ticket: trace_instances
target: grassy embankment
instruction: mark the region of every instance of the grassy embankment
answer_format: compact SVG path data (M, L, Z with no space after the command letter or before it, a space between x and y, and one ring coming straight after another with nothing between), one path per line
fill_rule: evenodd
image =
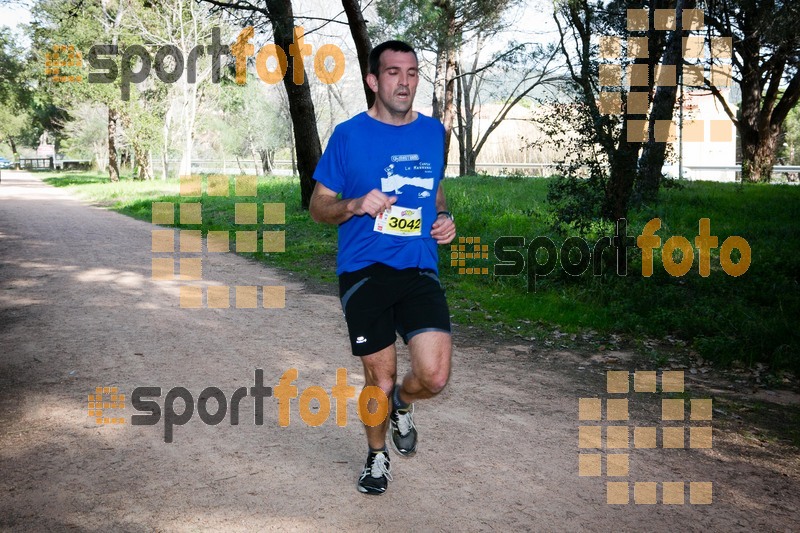
M745 274L734 279L720 268L719 247L711 251L711 275L700 277L696 249L692 269L682 277L672 277L664 270L659 249L655 251L653 277L642 277L641 250L634 247L629 253L627 277L607 272L602 276L594 277L590 269L580 277L567 276L558 265L551 275L537 279L535 290L528 291L525 275L506 277L460 275L450 264L450 247L440 247L441 271L456 322L483 330L540 338L556 328L567 334L593 329L597 345L610 333L622 333L639 342L640 349L657 359L661 356L646 339L669 336L687 341L703 358L726 364L737 360L747 364L762 362L774 368L800 370L800 337L796 318L800 315L800 256L800 187L698 183L687 183L685 187L663 190L659 205L631 212L628 235L637 236L647 221L658 216L663 223L657 234L663 243L671 236L685 236L693 245L700 218L709 218L720 245L732 234L746 238L752 250L752 264ZM551 213L545 200L548 180L471 177L445 181L450 209L456 216L460 236L480 237L489 247L489 260L468 260L467 265L491 267L496 261L493 243L500 236L522 236L527 243L536 236L549 236L559 248L566 237L550 230ZM286 253L248 254L273 265L295 271L317 281L334 282L336 228L314 223L299 206L299 183L295 180L269 177L259 180L257 202L285 202L286 220L286 229ZM72 188L82 195L119 212L150 221L152 202L197 202L200 198L179 198L177 180L146 182L123 181L114 185L95 173L51 174L48 183ZM203 230L234 230L234 203L254 198L205 197L203 201ZM236 230L258 228L237 225Z

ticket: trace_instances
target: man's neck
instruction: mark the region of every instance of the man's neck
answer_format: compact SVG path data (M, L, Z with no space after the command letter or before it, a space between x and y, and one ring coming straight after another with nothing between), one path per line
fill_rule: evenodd
M416 111L410 109L407 113L401 114L392 113L388 110L374 105L368 109L367 114L374 119L387 124L396 126L400 126L408 124L416 120L418 115Z

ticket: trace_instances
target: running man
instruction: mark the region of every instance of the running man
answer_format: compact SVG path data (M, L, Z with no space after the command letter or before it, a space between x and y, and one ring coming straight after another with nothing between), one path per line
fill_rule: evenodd
M337 268L341 299L353 354L362 358L366 386L377 386L388 396L390 408L391 444L400 455L411 456L417 451L417 432L413 419L413 402L435 396L442 391L449 379L452 349L448 306L438 276L438 245L450 244L456 233L455 223L447 208L441 181L444 174L444 128L440 122L411 110L418 82L418 62L415 50L402 41L387 41L375 47L369 55L368 86L377 94L373 107L337 126L315 171L316 186L309 207L314 221L339 225ZM387 419L377 426L365 426L369 451L366 464L357 484L359 492L382 495L391 479L390 462L386 447ZM410 347L411 371L396 385L396 331Z

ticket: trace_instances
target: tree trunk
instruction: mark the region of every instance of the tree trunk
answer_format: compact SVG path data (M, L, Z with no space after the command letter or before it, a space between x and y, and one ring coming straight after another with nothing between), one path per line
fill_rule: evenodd
M620 141L610 163L609 180L607 187L603 211L604 217L609 220L616 221L623 218L627 218L627 213L633 189L636 173L637 156L642 143L627 141L628 120L623 125Z
M163 131L162 161L162 180L168 180L169 169L168 166L169 142L172 119L172 102L168 102Z
M263 166L259 153L256 149L251 142L251 155L253 160L255 172L256 176L262 176L262 172Z
M112 107L108 107L108 169L110 181L115 182L119 181L120 176L117 161L116 136L119 118L117 110Z
M137 180L151 180L152 178L151 160L149 151L141 149L137 146L133 146L134 154L134 158L136 170L134 177Z
M465 175L476 175L476 160L477 156L474 145L474 113L475 109L473 104L472 85L472 79L464 79L462 86L464 90L464 167Z
M295 60L290 56L283 81L287 94L294 133L297 161L301 190L301 207L307 210L315 184L313 176L317 164L321 156L321 148L313 102L307 77L300 61L302 83L295 83ZM269 18L272 25L276 45L288 52L294 40L294 20L291 0L266 0Z
M760 135L758 141L754 143L742 143L743 152L742 171L742 181L761 182L767 183L771 181L771 177L772 169L776 161L777 145L779 137L779 130L773 130Z
M456 137L459 147L459 176L463 176L466 175L465 140L465 134L464 117L461 111L464 107L462 103L464 90L463 85L463 78L459 75L461 74L460 59L457 63L456 94L456 116L458 128L458 133Z
M432 108L432 117L441 120L443 114L445 86L447 62L446 55L447 51L443 44L440 44L437 54L434 79L433 81Z
M184 111L183 115L184 131L184 145L179 170L179 176L191 176L191 171L194 134L194 129L197 107L197 88L196 84L190 84L184 79L182 83L183 97L183 105Z
M369 37L367 26L362 14L359 0L342 0L342 4L347 17L352 37L355 44L361 75L363 87L365 94L368 108L372 107L375 99L375 95L366 82L366 77L368 73L368 57L372 47L371 41Z
M274 161L275 149L261 149L259 153L261 159L262 169L265 176L272 173L274 169Z
M654 138L655 125L657 120L673 120L678 88L677 85L664 84L657 87L653 100L649 121L649 129L651 133L648 141L643 148L639 164L639 180L638 184L639 192L644 200L651 201L656 199L660 187L667 146L667 142L659 141ZM683 63L682 50L682 38L688 36L688 31L675 30L671 33L665 49L663 65L676 65L677 76L681 76L680 71ZM677 0L676 7L676 28L682 28L682 19L683 9L693 9L696 5L696 0Z
M444 158L445 166L447 163L450 143L452 135L452 126L455 113L454 100L455 78L456 67L455 52L453 49L448 49L447 62L445 91L444 110L442 120L445 130L445 149Z
M436 70L433 84L434 88L432 99L432 117L441 120L445 129L445 149L444 158L447 165L454 113L455 72L457 68L456 63L456 52L453 48L457 29L456 12L451 2L447 1L435 4L440 8L443 15L446 19L446 34L438 40L437 49Z

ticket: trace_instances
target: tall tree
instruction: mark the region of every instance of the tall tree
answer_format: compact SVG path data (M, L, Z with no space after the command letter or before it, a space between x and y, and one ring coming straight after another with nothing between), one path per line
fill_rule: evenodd
M193 0L160 0L156 9L147 7L151 5L148 0L133 0L137 6L127 25L145 39L155 55L157 49L162 50L169 46L183 58L183 74L164 88L164 84L148 80L144 84L147 94L141 96L154 104L140 107L134 116L147 122L148 114L140 112L150 108L151 114L161 120L164 127L153 130L153 134L159 131L168 136L174 115L180 121L182 138L181 160L178 171L179 175L191 174L198 111L205 90L212 80L212 61L208 54L192 53L197 48L212 40L213 31L219 34L226 29L219 18L211 15L207 6L198 4ZM169 138L164 138L162 144L163 158L168 151ZM173 59L165 59L165 69L176 69ZM140 169L150 160L149 149L139 154L147 157L147 161L141 161ZM153 148L157 143L149 143Z
M134 36L125 34L121 24L128 13L129 0L86 0L79 5L63 0L38 0L33 9L32 38L34 48L40 55L40 64L44 63L44 55L55 45L70 44L85 54L82 68L74 67L62 68L62 74L81 74L85 81L78 83L44 83L41 89L51 95L56 105L67 111L79 102L101 103L106 107L107 161L107 169L111 181L118 181L120 174L118 164L119 157L117 144L120 140L125 106L120 97L119 80L111 76L106 83L86 83L89 58L87 51L95 44L119 45L121 39L129 44L136 41Z
M314 106L304 64L301 58L289 58L283 78L283 84L287 94L294 135L301 189L301 206L307 210L315 184L313 174L322 152L316 121ZM298 45L295 41L295 23L291 0L265 0L263 5L244 0L203 0L234 15L241 22L261 28L268 22L272 28L275 43L289 56Z
M366 77L368 73L368 57L372 47L366 22L363 16L359 0L342 0L342 4L347 17L351 33L356 49L362 81L368 108L372 106L375 99L375 95L366 82Z
M524 43L519 44L511 43L509 49L494 55L485 64L480 62L481 52L487 40L496 34L479 31L474 41L475 45L470 64L459 56L457 62L457 96L456 101L457 123L456 136L459 146L459 175L475 175L477 158L491 135L506 118L510 111L537 88L559 82L563 79L555 73L554 60L558 50L554 47L545 48ZM476 120L476 114L484 99L499 103L501 107L483 130Z
M671 119L675 101L675 90L656 89L656 66L680 64L677 47L683 34L682 28L671 33L657 30L654 21L656 10L676 9L676 0L626 0L614 2L583 0L564 0L556 4L555 17L560 36L560 47L563 53L580 112L585 114L579 129L586 138L578 141L582 148L569 155L575 159L568 170L573 174L565 177L574 181L566 186L562 183L557 184L552 197L574 204L575 191L598 186L602 198L595 214L609 220L625 218L633 196L637 177L660 173L664 158L663 141L655 138L655 127L648 127L646 136L641 133L641 126L659 120ZM597 36L609 37L618 45L608 68L600 63L603 44L598 46L594 40ZM628 29L627 11L646 9L645 29L632 31ZM630 73L624 85L621 75L613 82L600 78L603 67L619 73L630 67ZM575 181L578 169L589 166L595 177L587 182ZM564 214L569 219L579 211L586 213L592 209L576 210L572 206ZM577 196L592 201L599 196L589 193ZM658 179L654 188L646 189L651 198L657 193ZM642 43L641 38L646 38L646 49ZM624 41L628 50L620 49ZM641 46L641 52L634 51Z
M31 118L28 111L32 98L32 88L28 86L24 77L25 70L24 55L22 48L16 43L14 31L7 27L2 27L0 33L0 142L8 143L15 157L17 156L17 145L24 135L30 123Z
M782 125L800 97L800 33L797 28L797 22L800 18L800 4L795 0L705 0L706 22L717 36L732 37L733 52L732 59L734 71L738 73L734 78L741 88L742 98L739 117L728 105L718 88L707 79L707 83L738 130L742 149L742 181L769 181L778 149L777 145Z
M639 166L638 189L643 199L650 201L655 199L660 188L662 176L662 170L666 157L667 143L656 139L654 134L657 121L673 120L678 91L678 84L660 84L655 88L655 93L652 97L653 103L649 117L648 128L650 134L647 141L643 147ZM662 64L671 66L675 64L677 69L682 69L684 63L683 58L683 39L689 36L690 31L684 30L683 17L684 9L692 9L696 7L696 0L677 0L674 5L675 13L675 29L669 35L665 44Z

